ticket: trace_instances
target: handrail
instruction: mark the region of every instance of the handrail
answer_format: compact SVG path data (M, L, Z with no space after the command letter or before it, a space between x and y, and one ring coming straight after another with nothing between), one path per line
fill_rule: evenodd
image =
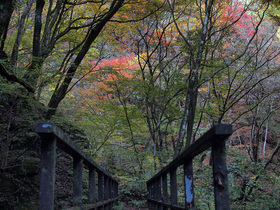
M147 182L147 201L149 209L169 209L167 208L176 209L189 209L194 208L194 194L193 171L193 158L211 147L212 151L213 169L214 188L215 204L215 208L221 210L230 209L227 172L225 141L232 133L232 124L217 124L208 131L185 150L165 167L150 179ZM176 170L180 165L184 165L185 200L185 207L178 206L177 177ZM168 195L167 175L170 174L170 187L171 197L169 202Z
M55 166L56 160L56 146L73 157L73 205L85 209L91 209L104 206L107 209L112 209L112 205L118 196L118 181L91 159L89 155L84 152L60 129L52 123L48 122L38 122L35 126L35 132L39 134L42 140L41 153L41 166L40 189L40 194L39 209L54 209ZM88 204L82 206L82 182L83 164L89 168L89 187ZM98 191L96 188L96 173L98 176ZM96 192L98 192L98 196L96 196Z

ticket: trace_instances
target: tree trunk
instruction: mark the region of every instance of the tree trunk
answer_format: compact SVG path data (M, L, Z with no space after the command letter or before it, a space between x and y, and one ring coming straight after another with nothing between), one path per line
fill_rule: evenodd
M209 32L209 28L208 26L210 21L214 0L210 0L205 2L205 10L204 12L205 16L203 20L200 37L198 45L198 50L195 55L194 50L195 46L192 46L188 39L180 30L173 13L173 19L176 27L180 35L183 39L188 47L190 52L190 67L191 71L189 77L189 84L188 91L186 96L184 113L181 124L177 143L177 147L175 152L175 156L179 155L184 145L184 139L186 132L187 128L187 133L186 148L191 144L192 134L193 127L197 101L198 87L198 83L199 69L202 63L202 57L205 52L205 47L207 35ZM174 9L170 3L170 8L174 14Z
M110 10L103 19L102 19L91 30L84 44L78 54L76 58L70 67L67 72L64 80L60 87L56 89L51 98L48 105L49 110L48 110L46 118L50 119L52 115L54 115L58 107L59 103L63 100L67 93L68 88L72 80L73 79L78 67L88 51L91 45L100 33L106 24L121 7L123 5L124 1L125 0L115 0L112 4Z
M14 8L13 5L14 4L13 0L1 0L0 3L0 43L0 49L3 50L4 48L4 44L6 37L9 24Z
M24 77L24 78L31 86L36 87L38 79L39 78L44 59L41 55L41 40L42 20L42 16L43 8L45 4L45 0L38 0L36 1L35 20L33 42L32 62L28 70L28 72Z
M28 15L32 6L35 1L36 0L31 0L28 4L23 13L20 19L18 30L17 37L15 42L13 48L11 59L11 64L15 65L17 61L18 55L18 50L21 40L24 30L25 22L26 18Z
M177 141L177 145L175 153L175 158L180 153L183 147L187 148L191 144L192 138L193 128L196 109L198 90L197 86L198 84L198 67L194 70L190 80L187 94L185 102L185 108L183 117L180 128L178 140ZM185 134L187 133L186 142L184 146L184 142Z

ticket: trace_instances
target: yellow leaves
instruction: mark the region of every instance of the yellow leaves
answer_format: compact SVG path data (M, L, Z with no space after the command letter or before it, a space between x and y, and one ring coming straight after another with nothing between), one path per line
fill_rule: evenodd
M76 1L69 5L71 5L71 6L75 4L72 11L73 13L74 14L85 17L93 17L93 16L98 14L105 13L109 10L110 5L102 3L102 1L90 2L89 0L86 4L84 0L79 0L77 1Z
M225 42L223 46L223 49L227 49L227 48L231 47L231 43L229 42Z
M257 176L255 175L254 175L249 178L252 180L256 180Z
M278 27L276 35L279 40L280 38L280 27Z
M99 49L94 48L96 47L91 47L86 55L86 58L91 59L91 60L96 57L100 54L98 50Z
M109 6L108 4L94 3L92 3L88 5L87 12L92 15L95 14L100 13L104 13L108 11L110 7Z
M208 86L204 86L200 88L199 91L200 92L204 92L208 93L209 89L208 90Z

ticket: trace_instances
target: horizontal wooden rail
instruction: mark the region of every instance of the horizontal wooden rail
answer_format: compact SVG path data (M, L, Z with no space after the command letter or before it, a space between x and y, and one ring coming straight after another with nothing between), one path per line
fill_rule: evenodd
M194 208L194 193L193 172L193 168L192 164L193 158L211 147L212 151L213 167L214 190L215 200L215 209L230 209L229 199L227 171L226 158L225 141L232 133L232 124L217 124L208 131L185 150L165 167L149 180L147 182L147 200L149 209L190 209ZM183 177L185 185L185 207L178 206L177 177L177 168L182 165L184 166L184 177ZM168 196L168 191L167 176L169 173L170 180L169 184L171 193L169 201Z
M54 198L55 178L56 146L73 157L73 205L81 208L82 209L94 209L102 206L106 209L112 209L112 204L118 196L118 181L91 159L89 155L84 152L60 129L52 123L46 122L40 122L35 124L35 132L39 134L42 138L41 157L41 166L40 189L40 194L39 209L44 209L48 210L54 208ZM88 201L86 205L82 205L82 184L83 164L89 168L89 190ZM98 179L98 183L96 184L96 179ZM98 190L97 192L96 185L98 186ZM98 191L98 196L96 195Z

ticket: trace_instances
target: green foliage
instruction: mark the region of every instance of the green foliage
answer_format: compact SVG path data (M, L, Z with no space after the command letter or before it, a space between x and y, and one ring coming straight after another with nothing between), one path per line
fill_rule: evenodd
M228 157L230 160L228 165L229 173L229 179L232 208L237 209L276 209L279 204L279 171L274 172L269 170L264 170L264 163L260 162L257 163L250 160L247 154L238 149L229 149Z
M193 162L194 176L194 186L195 200L195 204L197 209L214 209L214 194L212 168L209 161L210 161L210 155L211 155L210 151L206 151L195 158Z
M81 147L79 148L85 149L83 148L87 149L89 146L88 147L89 142L88 141L88 137L84 132L79 126L79 124L72 121L67 118L57 115L56 114L51 120L54 124L60 128L76 143Z
M1 77L0 78L0 143L0 167L1 171L0 190L0 199L1 201L0 208L5 209L9 209L18 206L36 208L36 203L32 201L38 199L39 171L39 163L40 161L38 152L40 149L40 144L38 136L34 131L34 123L42 120L45 108L32 97L20 86L16 84L8 82Z
M134 175L129 177L125 176L121 176L119 177L121 180L120 187L119 191L121 196L121 200L127 204L128 205L135 206L138 208L142 208L146 207L146 181L148 177L142 175L138 176Z
M251 161L246 153L239 149L234 149L228 148L228 179L230 195L231 208L234 209L277 209L279 206L279 194L280 186L279 171L264 170L264 163L261 162L257 163ZM215 209L214 200L213 182L212 171L212 167L210 164L210 150L196 157L193 162L194 174L194 188L196 209ZM180 170L176 173L181 174ZM181 187L183 187L183 183L181 183ZM185 194L182 194L182 199ZM180 185L180 180L178 180L178 181Z

